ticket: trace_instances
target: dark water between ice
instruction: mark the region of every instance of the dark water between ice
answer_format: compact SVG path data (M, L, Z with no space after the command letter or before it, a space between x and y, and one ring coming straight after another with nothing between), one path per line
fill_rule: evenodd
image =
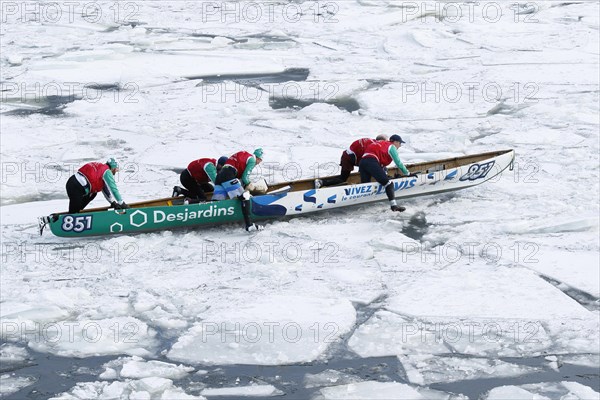
M244 365L222 366L197 366L197 369L209 371L204 375L191 374L186 378L174 381L175 385L184 389L188 394L199 395L205 387L211 388L245 386L249 384L270 384L285 393L285 399L308 399L316 395L321 388L307 388L304 381L306 374L317 374L327 370L335 370L359 379L386 382L393 381L407 383L401 363L396 357L351 358L345 354L325 362L318 362L300 365L272 366L250 366ZM9 364L2 365L2 374L13 372L20 376L30 376L38 379L35 383L13 394L3 397L8 400L27 399L35 400L48 398L70 390L78 382L98 381L98 376L103 370L102 365L117 356L90 357L81 359L60 357L30 351L32 358L28 366L17 366L13 369ZM502 358L503 361L539 368L541 371L514 378L479 379L449 383L430 384L428 388L442 391L466 395L471 399L477 399L492 388L505 385L519 385L543 382L575 381L600 392L600 372L598 368L569 365L563 365L558 372L547 367L548 362L542 357L534 358ZM240 396L218 396L219 400L234 400ZM171 360L159 359L166 362Z

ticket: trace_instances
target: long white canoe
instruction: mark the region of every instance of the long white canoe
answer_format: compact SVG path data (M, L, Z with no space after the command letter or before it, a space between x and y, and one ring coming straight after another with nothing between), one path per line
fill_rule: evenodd
M131 204L130 210L89 209L77 214L57 213L40 218L40 228L49 225L53 233L58 236L73 237L132 233L221 224L244 220L238 199L191 204L183 204L183 197L161 199ZM357 173L351 175L347 183L339 186L314 189L314 180L304 180L281 183L271 186L267 194L255 195L251 200L251 219L265 220L294 216L379 201L387 199L384 188L376 182L361 183ZM513 164L515 154L512 149L407 165L409 172L418 176L392 179L397 199L413 197L458 190L481 184L498 176ZM393 176L397 171L392 169L388 172Z
M393 179L396 199L413 197L458 190L481 184L496 177L513 164L515 154L513 150L502 151L455 158L411 165L406 166L412 174L417 174L417 177L409 177ZM313 181L288 182L292 189L288 192L279 194L269 194L253 197L252 214L261 217L290 216L379 201L387 199L384 188L376 182L364 183L358 183L318 189L311 188ZM358 174L353 174L350 180L355 182L359 179ZM388 172L392 175L398 171L393 169Z

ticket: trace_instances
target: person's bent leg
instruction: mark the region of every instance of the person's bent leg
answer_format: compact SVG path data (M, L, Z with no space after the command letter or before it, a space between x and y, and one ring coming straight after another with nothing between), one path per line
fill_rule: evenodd
M340 160L341 172L339 176L332 177L328 178L320 178L321 186L331 186L340 184L346 182L354 168L356 158L354 154L350 155L344 151Z
M377 171L381 169L381 168L377 160L372 158L365 158L360 161L359 166L359 171L361 179L361 183L366 183L371 182L371 179Z
M82 206L82 210L96 197L97 193L91 193L91 194L84 196L82 202L83 202Z
M180 190L181 194L192 199L203 201L206 201L206 197L202 189L198 183L191 175L187 169L181 173L180 180L185 189Z
M247 231L252 225L252 224L250 220L250 200L245 198L243 193L237 197L240 201L242 212L242 213Z
M374 179L381 185L385 188L385 191L391 207L392 211L397 211L401 212L405 210L406 207L398 206L395 197L395 192L393 182L391 182L386 172L382 167L378 166L378 169L371 169Z
M214 187L211 184L207 183L201 183L200 186L202 190L206 193L211 193L214 191Z
M76 177L73 174L68 180L66 184L66 189L69 199L69 213L71 214L80 212L89 202L84 204L84 197L86 196L85 189L78 181Z
M240 202L241 208L246 230L250 230L251 227L256 226L257 230L259 227L251 222L250 217L250 194L243 189L239 180L236 178L230 181L226 182L222 185L226 191L229 198L237 198ZM215 189L216 192L218 186Z

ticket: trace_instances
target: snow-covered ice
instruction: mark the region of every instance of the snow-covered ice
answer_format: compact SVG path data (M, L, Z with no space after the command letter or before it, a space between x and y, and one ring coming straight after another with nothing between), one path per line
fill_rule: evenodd
M585 385L576 382L562 381L563 382L551 383L547 382L536 384L532 384L517 386L504 386L492 389L484 398L488 400L521 399L544 400L557 398L579 400L595 399L599 397L600 393Z
M288 364L313 361L319 357L335 339L349 331L355 320L354 309L350 303L345 301L322 299L312 299L299 296L295 297L264 297L231 310L226 304L224 308L214 307L203 315L203 321L195 325L175 343L169 352L168 357L174 360L196 363L215 364L246 364L267 365Z
M221 388L207 388L202 391L202 395L212 397L225 396L248 397L266 397L283 395L284 393L271 385L252 385L250 386L227 387Z
M26 376L20 376L16 374L12 373L13 374L0 374L0 395L4 396L12 394L35 383L36 379L32 377Z
M446 393L433 390L416 387L401 383L395 382L384 382L368 381L364 382L344 385L328 387L320 390L320 394L314 400L348 400L353 399L360 400L365 399L398 400L415 399L413 400L426 399L449 399L462 400L466 397L450 395Z
M52 399L72 400L79 399L83 400L94 398L109 398L146 399L173 400L179 399L186 400L205 400L205 397L187 394L185 391L173 384L173 380L157 377L150 377L137 380L131 380L107 382L105 381L80 383L66 392L60 394Z
M432 355L408 355L404 356L400 356L400 361L409 381L414 384L423 385L439 382L448 382L477 379L494 377L495 378L513 377L533 373L540 370L532 367L521 366L497 360L481 359L476 358L442 357L436 357Z
M426 386L460 380L520 376L532 370L501 357L553 357L537 369L597 368L599 351L599 101L599 2L475 3L363 1L336 2L224 3L170 1L95 3L102 13L70 12L63 2L35 2L27 10L3 3L0 119L2 268L0 275L0 360L16 370L2 375L3 388L45 386L27 371L30 360L48 354L87 360L99 356L111 358L88 370L99 376L80 384L76 374L67 392L52 394L61 398L202 398L204 390L266 390L271 387L290 395L284 366L390 356L406 369L408 382L389 375L384 383L335 367L295 375L296 385L321 398L453 397ZM384 203L267 224L267 229L250 237L237 226L77 240L38 235L36 217L67 209L65 182L82 163L116 157L123 166L115 178L126 202L168 196L189 160L264 147L265 161L255 175L277 182L337 173L340 154L353 140L381 133L403 135L402 160L408 163L511 148L516 150L514 169L486 184L459 192L403 201L406 213L392 215ZM586 387L577 376L529 385L509 384L491 390L487 397L597 397L599 376L594 375ZM239 365L281 366L284 377L255 386L241 385L218 369ZM100 195L89 206L107 205ZM62 7L58 20L52 7Z
M189 373L193 372L195 368L177 364L168 363L154 360L147 361L139 357L134 356L126 358L120 358L109 362L104 365L105 370L100 376L100 378L107 379L139 379L151 377L158 377L176 380L186 377Z

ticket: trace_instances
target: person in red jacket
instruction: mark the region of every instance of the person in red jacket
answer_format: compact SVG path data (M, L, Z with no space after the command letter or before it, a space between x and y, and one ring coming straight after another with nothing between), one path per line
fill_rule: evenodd
M214 183L216 179L217 174L229 158L222 156L218 160L210 158L203 158L190 162L187 168L180 174L180 181L184 187L175 186L173 189L173 197L183 195L193 200L189 203L195 203L207 201L205 191L212 192Z
M221 170L217 175L215 183L215 189L212 198L214 200L223 200L227 198L238 198L241 202L242 211L247 231L262 229L262 226L250 222L250 193L244 189L250 184L249 176L255 166L262 162L263 154L263 150L259 148L252 153L241 151L230 156Z
M114 176L119 170L118 163L114 158L110 158L106 163L93 162L85 164L73 175L68 180L66 186L67 193L69 197L69 213L78 213L86 207L96 196L97 192L102 192L107 200L114 209L125 209L130 208L122 199L115 182Z
M353 142L342 154L340 162L341 169L341 173L339 176L315 179L315 189L319 189L321 187L331 186L343 183L347 181L355 166L358 166L362 158L367 146L378 141L387 141L388 139L387 135L381 134L376 137L376 139L366 138L359 139Z
M391 210L400 212L405 211L406 207L398 206L395 198L394 187L384 168L393 162L404 175L410 176L409 172L403 164L398 155L397 150L404 142L399 135L392 135L388 141L379 141L369 145L366 149L362 159L359 165L359 171L361 178L361 183L371 182L372 177L384 187L389 201L390 201Z

